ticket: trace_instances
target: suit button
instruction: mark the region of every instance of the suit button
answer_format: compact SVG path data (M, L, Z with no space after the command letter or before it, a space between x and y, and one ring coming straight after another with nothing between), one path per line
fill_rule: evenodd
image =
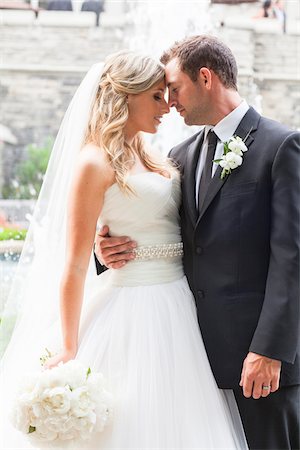
M197 246L196 248L196 252L199 256L200 255L203 253L203 248L199 246Z
M205 296L205 294L203 290L198 290L197 292L198 298L203 299Z

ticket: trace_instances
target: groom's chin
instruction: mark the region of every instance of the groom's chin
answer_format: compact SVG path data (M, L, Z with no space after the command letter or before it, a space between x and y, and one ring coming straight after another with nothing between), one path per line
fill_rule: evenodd
M186 125L191 126L198 126L202 125L199 120L196 119L191 117L186 116L185 118L184 116L184 121Z
M189 126L194 125L193 121L187 116L186 116L182 119L184 119L184 123Z

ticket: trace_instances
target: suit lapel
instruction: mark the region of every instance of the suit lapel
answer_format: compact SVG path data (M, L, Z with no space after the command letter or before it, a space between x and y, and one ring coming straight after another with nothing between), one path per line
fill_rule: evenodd
M198 217L197 223L199 222L207 209L218 192L224 184L226 181L228 177L221 179L221 167L219 166L216 171L209 186L202 208Z
M250 107L238 126L234 134L242 138L249 150L250 146L254 140L253 133L257 129L259 121L261 116L251 107ZM230 175L222 179L220 178L221 174L221 168L219 165L210 184L208 190L204 203L197 220L197 225L201 219L215 197L218 192L223 186L227 180ZM245 157L248 155L246 153Z
M254 139L253 134L256 130L257 129L260 118L260 114L256 112L253 107L250 107L249 109L238 126L234 134L235 135L239 136L243 139L245 143L248 148L252 143Z
M194 142L190 144L189 148L186 150L188 151L187 158L185 166L184 175L183 189L184 199L184 203L187 207L193 225L195 225L197 220L197 215L195 193L195 181L196 169L204 137L204 131L201 131Z

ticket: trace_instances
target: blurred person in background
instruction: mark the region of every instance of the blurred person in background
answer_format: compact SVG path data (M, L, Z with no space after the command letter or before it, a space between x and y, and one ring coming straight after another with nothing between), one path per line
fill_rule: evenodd
M104 7L104 2L101 0L87 0L85 1L84 1L81 7L81 11L91 12L95 12L96 16L96 26L99 26L99 18L102 11L103 13Z
M47 5L47 10L60 11L73 11L73 8L71 0L50 0L48 4Z

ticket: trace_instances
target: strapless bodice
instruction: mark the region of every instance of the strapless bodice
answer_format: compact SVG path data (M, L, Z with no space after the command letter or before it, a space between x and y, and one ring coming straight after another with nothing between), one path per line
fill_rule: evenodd
M109 226L111 236L117 236L126 235L137 242L138 248L168 244L175 244L181 242L181 235L179 223L179 206L181 198L180 181L179 176L175 175L170 179L153 172L147 172L129 176L128 181L135 193L130 195L122 192L117 184L113 184L105 193L104 203L100 218L99 225L105 224ZM142 260L135 260L128 263L122 269L112 270L112 277L114 284L123 285L153 284L172 281L183 276L182 262L181 257L165 258Z

